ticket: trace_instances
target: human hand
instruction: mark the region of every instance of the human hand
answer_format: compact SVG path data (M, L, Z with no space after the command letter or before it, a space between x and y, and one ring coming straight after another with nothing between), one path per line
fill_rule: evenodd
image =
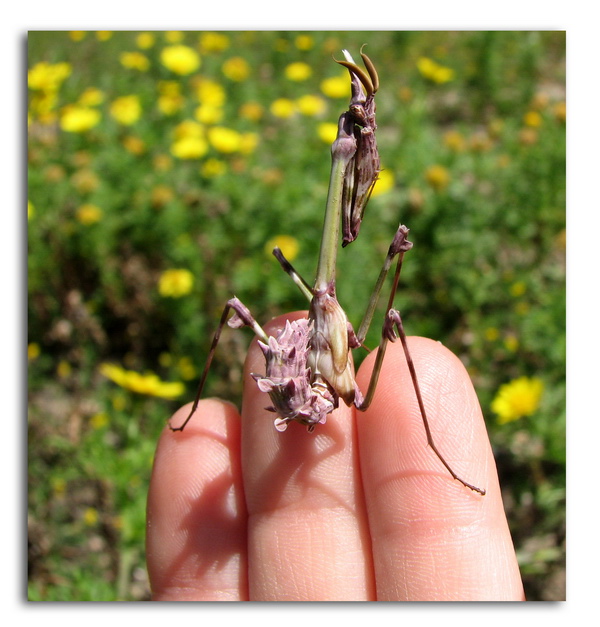
M373 403L364 414L342 404L313 434L295 422L282 434L273 427L274 414L263 409L270 401L252 382L245 388L241 417L231 403L205 398L182 433L164 429L157 450L148 501L147 556L153 599L165 601L219 600L282 601L469 601L524 600L522 584L500 494L495 464L476 394L461 362L438 342L413 336L409 342L435 443L451 466L465 479L488 491L483 497L454 481L427 444L423 423L400 342L389 345ZM251 372L264 373L264 358L254 340L245 365L245 381ZM368 355L356 378L361 389L366 391L375 353ZM306 315L299 312L273 320L264 330L272 334L286 321ZM191 410L189 405L175 413L171 423L178 426Z

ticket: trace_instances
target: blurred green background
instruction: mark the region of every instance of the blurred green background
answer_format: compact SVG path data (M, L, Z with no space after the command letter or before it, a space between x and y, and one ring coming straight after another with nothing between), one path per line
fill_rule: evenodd
M29 32L28 43L28 126L29 598L33 600L141 600L149 597L144 557L145 501L156 439L173 409L192 399L213 331L226 300L235 293L260 321L307 304L269 252L277 242L309 283L315 271L330 165L329 149L339 114L348 106L348 72L332 61L347 47L356 57L363 44L379 70L378 140L383 170L357 241L339 253L338 298L357 326L398 222L408 224L414 246L405 261L397 302L408 333L439 339L459 356L471 374L483 408L499 468L504 500L529 600L561 600L565 590L565 32ZM240 398L242 364L251 333L224 331L205 394ZM378 344L379 322L366 339L369 347Z

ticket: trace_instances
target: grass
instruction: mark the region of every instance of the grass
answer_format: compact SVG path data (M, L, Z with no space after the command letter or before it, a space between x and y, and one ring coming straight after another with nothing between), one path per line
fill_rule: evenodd
M346 74L330 59L344 47L356 53L364 42L379 71L378 140L384 174L370 203L359 239L339 254L338 298L354 324L359 322L389 242L400 220L409 226L415 246L405 261L399 304L408 333L439 339L461 357L471 374L483 408L498 463L505 503L529 599L564 599L565 482L565 35L561 32L304 32L154 33L148 48L137 32L94 33L32 32L29 36L29 308L29 598L43 600L137 600L149 598L144 562L145 500L156 439L172 410L192 397L211 334L225 301L234 293L250 306L258 321L306 305L265 245L274 239L290 246L297 269L307 278L314 276L329 170L329 129L347 104L349 92L333 95L322 82ZM247 333L224 333L206 392L239 400ZM544 390L534 413L502 423L491 406L501 386L524 376L541 380ZM148 376L119 386L100 374L100 364L110 363ZM166 68L163 50L181 44L199 54L200 67L180 50ZM158 381L184 384L185 392L176 400L167 399ZM374 327L366 344L376 345L378 329Z

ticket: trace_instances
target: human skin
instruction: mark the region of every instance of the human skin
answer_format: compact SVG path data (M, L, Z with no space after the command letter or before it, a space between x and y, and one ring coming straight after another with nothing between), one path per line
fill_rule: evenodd
M216 399L203 399L183 433L164 429L158 444L148 499L147 560L154 601L368 601L524 601L523 588L501 499L496 468L482 415L472 383L460 360L441 344L425 338L411 337L409 342L435 444L462 479L487 490L483 497L453 479L429 447L400 341L389 345L373 403L365 413L343 404L311 433L295 422L282 434L275 430L267 396L259 391L249 373L264 373L264 358L255 340L249 349L244 375L246 381L241 416L232 404ZM356 376L361 390L367 389L375 355L369 354ZM274 335L286 322L307 314L298 312L272 320L264 329ZM188 404L170 419L174 427L182 423L191 409Z

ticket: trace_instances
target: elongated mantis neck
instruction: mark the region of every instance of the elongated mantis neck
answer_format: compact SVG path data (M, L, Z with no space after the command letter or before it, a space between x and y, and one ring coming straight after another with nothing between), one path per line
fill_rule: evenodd
M315 283L315 290L319 291L326 290L335 283L337 251L338 248L345 176L348 165L356 153L356 140L353 134L353 123L349 115L345 113L340 116L338 127L338 135L332 146L332 163L319 259Z
M326 290L329 285L335 281L337 252L340 228L343 186L347 160L334 156L332 160L332 165L321 243L319 259L315 284L315 291Z

